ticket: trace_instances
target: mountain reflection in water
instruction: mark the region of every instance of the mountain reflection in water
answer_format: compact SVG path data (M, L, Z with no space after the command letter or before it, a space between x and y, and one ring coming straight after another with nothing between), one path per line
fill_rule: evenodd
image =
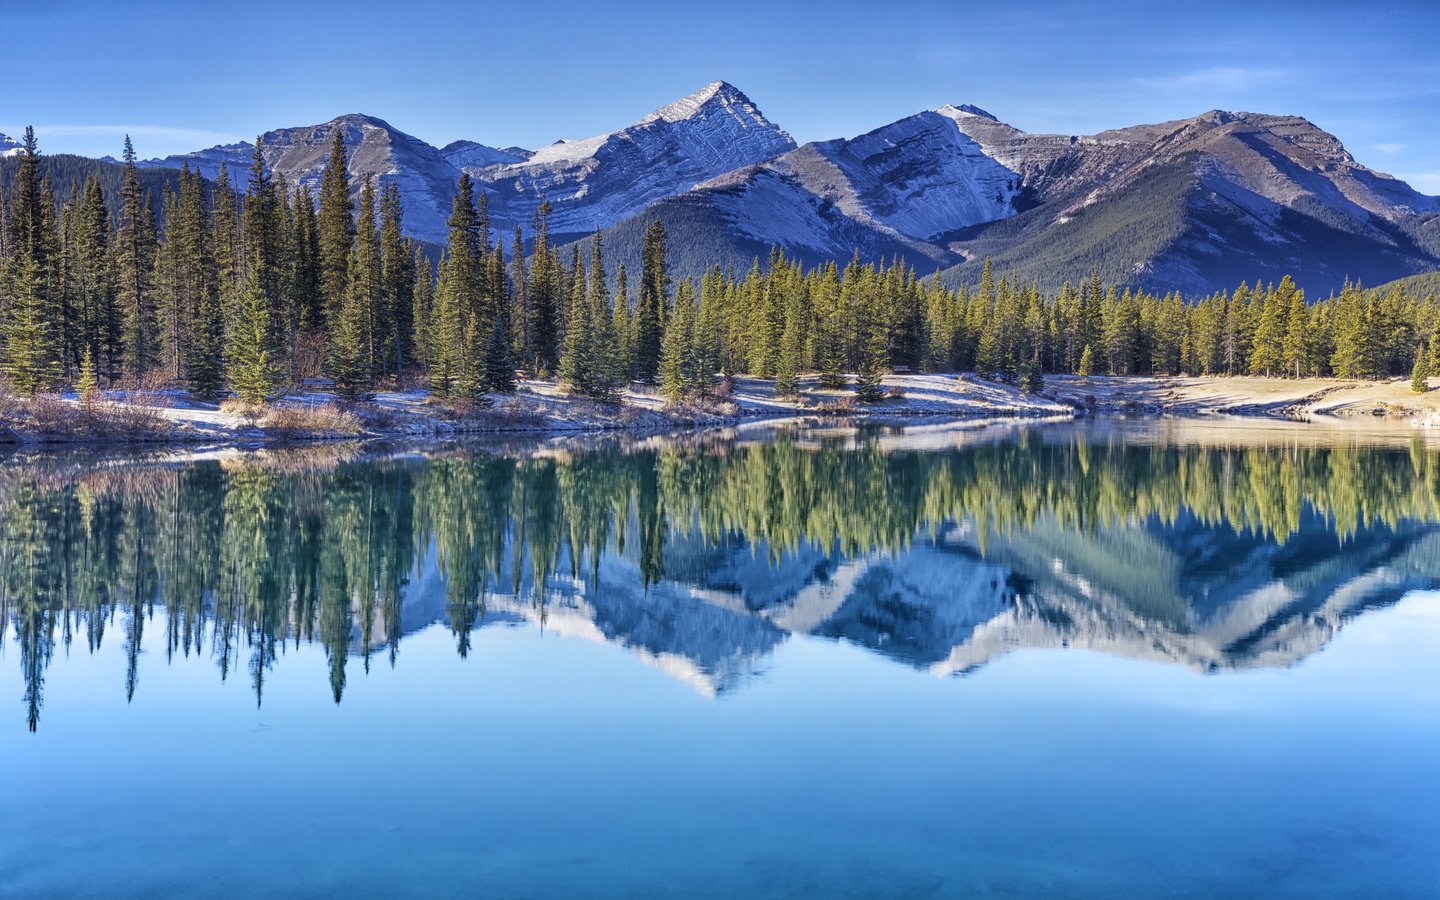
M1295 431L1171 440L1148 428L1084 425L994 431L780 431L759 437L530 445L479 444L384 456L341 448L227 456L210 460L91 463L63 456L0 461L0 611L22 673L27 725L39 725L47 670L71 653L123 641L127 698L139 690L144 668L180 654L208 654L222 679L244 673L259 700L287 643L323 645L336 703L356 670L395 656L404 635L443 622L464 657L476 628L520 622L618 645L709 695L740 687L791 633L834 637L935 674L967 673L1018 647L1081 647L1211 671L1292 664L1321 649L1348 619L1440 580L1440 451L1422 442L1300 438Z

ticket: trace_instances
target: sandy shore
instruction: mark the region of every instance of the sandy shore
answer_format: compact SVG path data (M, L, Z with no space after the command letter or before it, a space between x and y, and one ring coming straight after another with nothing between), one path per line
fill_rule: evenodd
M970 375L902 375L885 378L886 400L873 404L855 403L852 392L823 390L814 376L802 378L799 397L778 397L770 380L741 377L733 380L729 395L704 406L669 405L655 388L635 384L616 403L606 404L566 395L553 381L523 381L517 395L493 397L491 406L460 417L436 409L424 391L382 391L361 407L361 425L342 434L271 428L214 403L194 401L181 391L109 397L110 404L147 407L164 426L150 440L210 443L239 443L367 437L449 437L470 433L557 434L602 431L647 433L787 418L918 422L942 420L1073 418L1079 416L1165 416L1199 420L1219 416L1338 422L1362 418L1440 428L1440 389L1421 395L1411 391L1408 379L1372 382L1333 379L1223 378L1048 377L1043 392L1028 396L1009 384ZM315 390L282 398L281 404L303 410L331 407L336 398L324 390ZM46 442L47 434L26 433L24 421L0 422L0 441ZM119 442L113 435L96 441Z

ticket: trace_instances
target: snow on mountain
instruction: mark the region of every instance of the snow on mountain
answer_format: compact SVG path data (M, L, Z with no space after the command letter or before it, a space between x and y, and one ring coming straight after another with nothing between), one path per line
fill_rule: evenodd
M285 178L292 189L303 184L318 196L319 181L329 156L335 130L340 128L348 154L348 168L356 195L366 174L399 186L406 232L423 240L442 243L459 170L434 147L374 117L351 113L319 125L278 129L261 135L262 154L269 169ZM246 187L255 145L242 142L141 163L146 166L178 168L185 162L208 178L216 178L223 163L233 184L239 189Z
M440 149L440 154L458 168L483 168L491 166L517 163L527 161L534 152L517 147L499 148L492 147L467 140L457 140Z
M553 234L579 236L637 214L653 202L682 193L702 181L794 149L795 143L785 131L769 122L750 99L728 83L717 81L648 115L629 127L579 140L560 141L536 151L525 161L464 168L491 194L491 213L499 227L528 226L541 200L547 197L553 208L549 225Z
M0 132L0 158L20 155L23 151L23 147L21 143Z

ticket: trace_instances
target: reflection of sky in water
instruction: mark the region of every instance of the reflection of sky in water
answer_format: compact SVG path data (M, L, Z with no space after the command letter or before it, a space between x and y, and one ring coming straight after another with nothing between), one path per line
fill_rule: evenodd
M133 704L123 703L124 656L119 641L53 665L47 689L52 708L38 734L5 729L0 818L13 826L0 853L0 895L253 892L627 896L647 890L695 895L1066 895L1262 893L1273 896L1434 896L1440 730L1440 593L1418 593L1351 622L1327 648L1295 667L1206 676L1178 667L1085 652L1014 652L962 681L935 678L842 642L806 637L779 646L753 689L711 700L602 645L519 627L478 631L468 660L456 657L449 629L433 626L403 643L400 660L353 679L341 705L329 698L324 653L311 644L289 650L272 675L260 710L243 679L220 684L206 658L147 668Z

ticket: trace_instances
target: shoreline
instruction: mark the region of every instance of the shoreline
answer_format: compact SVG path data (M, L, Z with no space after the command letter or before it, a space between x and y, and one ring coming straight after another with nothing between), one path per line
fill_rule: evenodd
M1103 418L1244 419L1302 422L1382 421L1423 429L1440 428L1440 390L1414 394L1407 379L1373 382L1326 378L1285 379L1244 376L1223 377L1049 376L1041 392L1025 395L1014 385L969 374L887 375L885 400L867 405L855 401L850 390L821 390L816 376L803 376L798 397L778 397L770 380L737 376L725 392L704 404L667 404L654 388L632 385L613 404L567 395L552 381L526 380L515 395L492 396L490 405L460 412L431 402L425 390L377 392L371 401L343 405L324 389L286 395L261 414L243 414L225 404L194 401L183 391L108 392L103 400L83 408L85 415L104 420L107 430L85 431L80 401L72 395L38 401L58 424L51 432L24 417L31 408L16 400L0 411L0 448L63 446L269 446L347 441L424 440L444 441L482 436L543 437L607 433L646 436L792 420L821 424L904 426L949 421Z

